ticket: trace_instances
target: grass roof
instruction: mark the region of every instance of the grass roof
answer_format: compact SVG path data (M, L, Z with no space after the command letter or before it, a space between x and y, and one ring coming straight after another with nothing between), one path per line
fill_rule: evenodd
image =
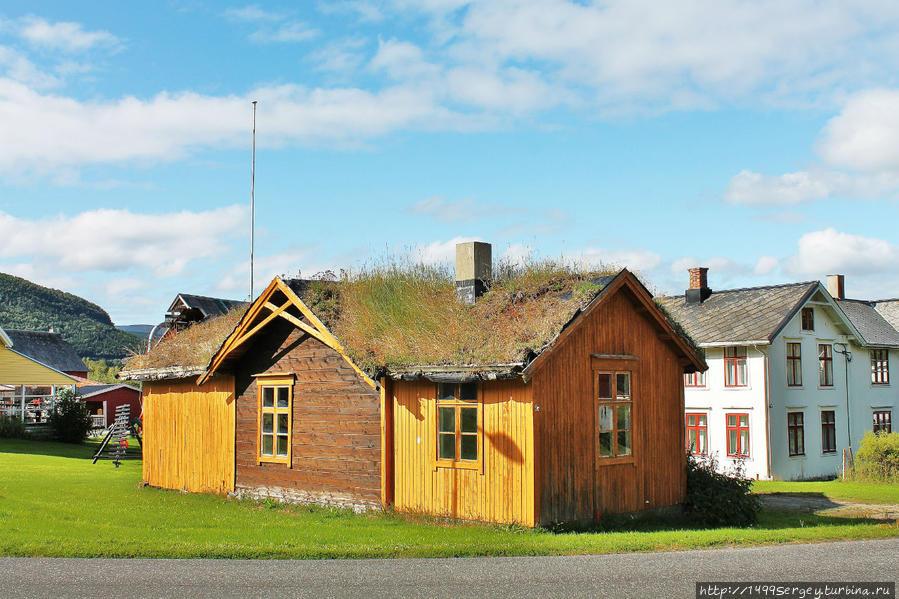
M221 316L207 319L165 338L152 348L149 353L134 355L126 361L124 370L133 370L178 367L189 369L205 369L212 355L218 350L225 338L230 334L248 308L244 306L232 310Z
M389 264L364 271L346 278L338 287L340 310L331 328L353 360L364 370L373 371L382 367L393 368L416 365L482 365L520 362L552 341L566 323L601 290L600 278L618 271L589 271L557 262L544 261L517 267L501 266L485 294L473 305L465 305L456 298L454 278L450 269L430 266Z
M456 298L454 277L451 268L418 264L388 263L330 279L310 281L297 286L301 298L333 333L356 364L365 371L374 372L385 367L391 369L420 365L485 365L523 362L553 341L566 323L592 300L618 269L590 270L555 261L540 261L518 266L500 264L494 270L496 277L474 305L463 304ZM238 322L245 310L240 308L224 316L199 323L161 342L147 355L136 356L127 362L126 369L181 367L203 368Z

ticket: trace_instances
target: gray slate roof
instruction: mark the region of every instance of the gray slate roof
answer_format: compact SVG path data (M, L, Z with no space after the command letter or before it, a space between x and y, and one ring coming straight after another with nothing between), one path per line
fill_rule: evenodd
M816 280L789 284L715 291L702 303L686 304L684 295L661 297L657 300L699 345L720 344L772 340L801 305L815 290L819 284Z
M171 305L170 311L178 307L178 297L182 300L187 309L200 309L205 315L205 317L218 316L225 314L235 307L246 306L248 302L239 300L235 300L181 293Z
M99 384L95 385L86 385L78 387L78 394L85 400L95 396L100 395L115 389L124 388L133 390L138 393L140 391L131 386L121 384Z
M14 344L12 349L54 369L64 372L86 372L88 368L71 345L62 338L61 334L42 331L31 331L11 329L4 329Z
M876 300L872 302L878 313L895 329L899 330L899 299L888 299L886 300Z
M899 347L899 333L874 307L874 303L860 300L836 300L837 303L862 336L867 345L880 346Z

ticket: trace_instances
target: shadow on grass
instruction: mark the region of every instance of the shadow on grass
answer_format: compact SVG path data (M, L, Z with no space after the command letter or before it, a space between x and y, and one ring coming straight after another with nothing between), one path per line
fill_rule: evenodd
M839 507L843 505L832 500L823 492L772 492L774 493L757 494L762 505L767 508L773 509L804 512L810 512Z
M67 443L55 441L24 439L0 439L0 453L10 453L82 459L91 459L99 448L103 439L92 439L79 444ZM136 439L129 439L129 446L126 452L126 460L141 459L140 447Z
M643 515L611 514L603 517L597 524L585 527L563 526L546 527L545 531L560 534L579 533L632 532L697 531L703 530L708 531L742 527L707 527L698 524L685 514L669 515ZM772 508L761 509L757 524L742 528L748 530L773 530L794 528L840 526L856 526L871 525L872 519L856 517L843 517Z

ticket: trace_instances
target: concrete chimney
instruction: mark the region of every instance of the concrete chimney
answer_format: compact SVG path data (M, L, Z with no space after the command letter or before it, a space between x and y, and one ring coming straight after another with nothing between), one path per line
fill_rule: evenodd
M832 275L827 275L826 280L826 287L831 296L836 299L845 299L844 279L844 275L840 274L836 274Z
M707 273L709 269L706 267L694 267L688 269L689 277L689 287L685 292L685 302L688 304L696 304L705 301L711 294L711 290L708 286L707 279Z
M476 300L486 289L486 284L492 277L492 244L481 242L467 242L456 244L456 263L455 267L456 293L460 300L468 304L474 304Z

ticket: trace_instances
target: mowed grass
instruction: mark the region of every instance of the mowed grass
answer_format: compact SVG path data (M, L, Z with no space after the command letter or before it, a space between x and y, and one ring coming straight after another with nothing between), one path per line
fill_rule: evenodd
M897 524L772 511L764 512L760 524L748 529L691 530L665 521L644 521L608 532L557 533L513 527L466 523L387 513L356 514L342 510L266 504L141 487L140 460L130 460L117 469L108 461L90 464L91 447L32 441L0 440L0 556L124 557L305 558L412 557L563 554L632 552L899 536Z
M854 482L837 479L829 481L754 481L753 486L753 492L761 494L783 493L790 494L820 494L830 499L858 503L889 504L899 505L899 484Z

